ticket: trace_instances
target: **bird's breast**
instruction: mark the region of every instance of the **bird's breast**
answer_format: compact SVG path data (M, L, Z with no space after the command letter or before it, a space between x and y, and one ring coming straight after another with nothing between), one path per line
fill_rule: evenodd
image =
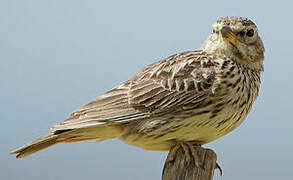
M171 114L166 115L166 117L151 118L139 124L158 122L162 124L157 128L153 128L149 131L145 131L140 134L138 130L131 133L126 132L120 139L131 145L138 146L148 150L167 150L177 141L195 141L201 144L205 144L214 140L230 132L240 125L246 117L250 110L257 96L260 83L260 78L258 73L246 71L248 69L239 69L239 67L233 67L230 73L222 74L215 86L215 94L211 94L194 109L183 110L178 112L178 110ZM164 118L166 123L162 123ZM130 127L130 129L135 129L135 127Z

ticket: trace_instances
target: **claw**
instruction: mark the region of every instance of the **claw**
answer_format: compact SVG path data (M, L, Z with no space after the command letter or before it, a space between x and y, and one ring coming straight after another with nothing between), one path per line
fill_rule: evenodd
M193 146L198 145L199 147L202 145L198 144L195 144L191 142L176 142L176 143L170 150L166 160L164 168L165 166L166 168L166 164L170 162L175 160L177 151L178 151L181 147L184 153L186 162L189 163L192 161L192 157L193 158L193 162L196 168L200 168L200 166L203 170L204 168L205 167L201 167L199 157L197 153L197 151L195 147ZM216 161L216 164L214 170L218 169L220 173L221 176L223 176L223 172L222 169L218 163Z
M198 156L192 144L188 142L186 142L186 143L190 150L193 158L194 159L194 163L197 168L201 167L200 166L200 164Z
M219 170L221 177L223 174L223 173L222 169L218 163L216 163L216 165L217 166L214 168Z
M179 143L176 143L170 150L169 154L168 154L166 163L169 162L176 160L175 159L175 157L177 152L180 147Z
M181 146L184 152L185 156L187 162L190 162L192 158L193 158L195 166L198 168L200 167L200 164L198 156L195 149L194 148L192 143L188 142L177 142L171 149L168 155L166 163L175 160L176 154ZM191 151L191 156L190 154ZM190 153L189 151L190 149Z

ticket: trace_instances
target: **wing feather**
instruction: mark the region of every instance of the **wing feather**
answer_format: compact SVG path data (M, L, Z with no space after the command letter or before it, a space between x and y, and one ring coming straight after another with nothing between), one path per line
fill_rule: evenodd
M211 88L215 79L215 68L217 64L213 64L212 58L201 51L191 51L177 54L176 54L156 63L149 65L132 77L126 82L100 96L91 102L70 114L66 120L57 125L52 128L53 131L103 125L133 121L137 121L141 119L149 118L157 114L168 113L172 113L171 109L176 109L176 113L181 109L187 111L194 109L201 103L206 100L207 95L211 93Z

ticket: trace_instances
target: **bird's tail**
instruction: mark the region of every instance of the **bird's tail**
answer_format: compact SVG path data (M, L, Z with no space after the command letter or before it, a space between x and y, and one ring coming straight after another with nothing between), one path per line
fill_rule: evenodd
M16 154L16 158L22 158L49 147L54 145L58 143L71 143L89 140L97 139L97 137L84 137L77 134L77 135L72 134L74 133L68 132L63 132L60 134L54 134L54 133L46 135L39 138L30 143L23 146L11 152L12 155ZM71 131L74 132L76 131Z
M22 158L29 155L39 151L56 144L59 143L73 143L83 141L92 140L96 140L100 141L113 138L118 137L121 132L121 128L118 127L120 126L103 126L99 127L94 127L75 129L69 129L59 130L55 131L50 134L43 136L28 144L17 149L10 153L11 154L16 154L16 158Z
M16 154L16 158L22 158L29 155L46 148L58 143L58 135L50 134L49 135L43 136L30 143L19 148L10 153L11 154Z

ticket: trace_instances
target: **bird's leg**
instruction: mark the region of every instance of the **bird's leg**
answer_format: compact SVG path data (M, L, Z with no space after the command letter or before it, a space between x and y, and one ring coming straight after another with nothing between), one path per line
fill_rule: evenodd
M171 148L169 153L167 159L166 163L172 161L174 161L176 156L177 151L182 147L183 151L184 151L185 157L187 162L190 162L193 156L194 163L197 168L201 167L200 166L199 159L195 149L194 148L192 143L190 142L176 142L176 144ZM191 156L190 154L191 151Z
M188 144L187 145L183 142L180 142L180 145L183 149L185 156L186 161L189 162L190 162L191 159L189 151L190 148Z
M180 145L177 141L176 143L170 150L167 157L167 161L165 162L170 162L175 160L175 158L176 154L180 147Z
M198 168L200 167L199 159L195 149L192 143L190 142L185 142L190 150L191 152L191 154L193 158L195 166ZM201 146L199 145L197 144L197 146Z

